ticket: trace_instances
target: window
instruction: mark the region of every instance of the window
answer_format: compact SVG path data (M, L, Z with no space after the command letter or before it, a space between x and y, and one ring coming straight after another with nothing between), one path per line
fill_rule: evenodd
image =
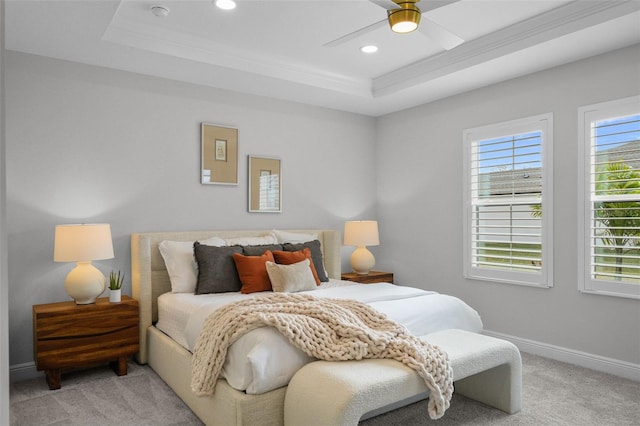
M640 298L640 96L579 108L579 141L580 169L579 211L583 212L579 222L579 289L584 292L625 297Z
M552 287L552 205L551 162L553 117L551 113L519 120L464 130L465 163L464 194L465 201L464 212L465 219L464 246L465 277L544 287Z

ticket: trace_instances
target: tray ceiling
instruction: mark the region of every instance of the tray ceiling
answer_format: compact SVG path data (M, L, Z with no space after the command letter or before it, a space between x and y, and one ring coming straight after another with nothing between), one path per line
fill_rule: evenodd
M237 8L231 11L219 10L208 0L151 1L137 0L111 1L7 0L5 13L6 45L7 49L146 74L209 86L377 116L640 42L640 1L495 0L423 1L419 3L427 18L466 40L459 46L447 51L420 32L394 34L386 24L364 35L332 47L325 44L357 29L385 19L386 11L368 0L277 0L237 0ZM170 9L167 17L158 17L150 11L154 4ZM375 44L380 48L375 54L364 54L358 49L365 44Z

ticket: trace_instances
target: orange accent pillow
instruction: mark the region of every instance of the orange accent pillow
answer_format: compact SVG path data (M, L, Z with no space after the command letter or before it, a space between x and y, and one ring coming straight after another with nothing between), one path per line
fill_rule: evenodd
M310 268L317 285L320 285L321 282L318 276L311 256L311 252L309 248L305 248L302 250L290 252L286 251L274 251L273 255L275 259L275 263L279 264L288 265L300 262L306 259L309 259Z
M272 290L271 283L267 272L266 265L267 261L275 262L272 252L267 250L260 256L247 256L234 252L233 257L240 280L242 284L241 293L246 294L255 292L268 291Z

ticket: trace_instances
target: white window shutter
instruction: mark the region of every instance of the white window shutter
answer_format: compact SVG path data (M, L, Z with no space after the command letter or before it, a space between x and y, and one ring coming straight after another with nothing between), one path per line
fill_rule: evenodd
M551 238L551 208L550 159L552 119L551 113L531 118L465 130L465 275L470 278L484 279L540 286L550 286Z

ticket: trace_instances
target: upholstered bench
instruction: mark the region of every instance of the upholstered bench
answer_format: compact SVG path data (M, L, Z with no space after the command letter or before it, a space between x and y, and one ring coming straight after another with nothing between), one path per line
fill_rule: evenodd
M285 426L321 426L356 425L359 421L428 397L428 391L423 379L412 369L395 360L371 359L369 360L336 362L318 361L308 364L296 373L290 382L285 397L284 416ZM421 336L425 340L440 347L448 353L453 371L455 392L512 414L521 410L521 358L518 349L510 342L483 335L452 329ZM425 403L425 417L428 409Z

